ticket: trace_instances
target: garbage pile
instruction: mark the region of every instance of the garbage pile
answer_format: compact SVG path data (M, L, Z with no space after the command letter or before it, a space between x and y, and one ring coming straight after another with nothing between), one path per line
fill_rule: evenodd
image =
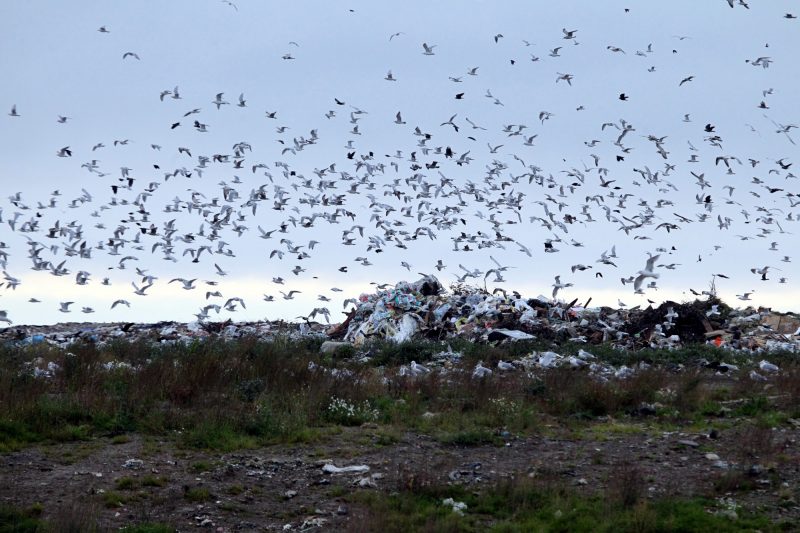
M445 340L457 337L477 342L493 343L537 339L553 343L573 342L591 345L610 343L618 349L636 350L644 348L678 348L686 344L712 343L718 347L756 351L800 351L800 316L790 313L777 313L765 308L732 309L715 297L686 303L666 302L657 307L621 309L590 307L591 299L583 304L553 300L544 296L528 299L517 293L496 289L491 293L481 288L458 285L446 291L435 276L428 275L414 282L401 281L392 287L360 295L344 323L330 326L315 322L289 323L283 321L243 322L161 322L154 324L123 323L119 324L71 323L48 326L16 326L0 329L0 343L32 344L45 343L61 347L80 341L103 344L119 340L164 343L188 343L212 337L226 339L248 337L269 340L279 335L297 338L312 336L335 342L324 343L333 349L342 344L359 346L372 339L400 342L422 339Z
M506 339L532 339L538 336L550 338L556 336L559 330L551 328L547 317L552 313L563 314L563 309L549 305L539 300L525 300L520 297L508 297L506 293L490 294L477 288L465 288L447 295L437 277L428 275L413 283L402 281L392 288L359 296L357 305L345 322L329 331L330 336L358 345L371 338L381 338L401 342L415 338L442 339L454 336L461 336L492 341ZM572 308L573 319L581 308Z
M314 336L325 338L325 326L317 323L290 323L282 321L266 322L233 322L228 320L223 322L161 322L150 324L122 323L66 323L47 326L17 326L0 329L0 343L11 343L19 345L34 345L43 343L61 348L65 348L76 342L89 342L100 346L119 340L130 342L150 342L162 344L175 343L189 343L213 337L227 340L254 336L262 340L269 340L277 336L296 338Z
M479 288L460 286L448 293L435 276L428 275L415 282L401 282L390 288L359 296L356 306L345 322L328 331L329 336L358 346L372 338L399 342L422 338L442 340L459 336L473 341L496 342L535 339L561 342L568 341L591 344L610 342L617 348L634 350L644 348L676 348L686 344L706 342L735 349L800 351L800 316L775 313L768 309L735 310L713 297L688 303L665 302L657 307L622 309L590 308L575 301L567 303L540 297L528 300L515 292L510 294L497 288L493 294Z

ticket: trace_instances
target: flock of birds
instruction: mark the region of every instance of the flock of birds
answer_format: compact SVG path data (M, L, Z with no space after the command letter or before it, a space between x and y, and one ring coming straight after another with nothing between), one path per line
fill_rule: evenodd
M749 271L754 283L790 281L777 262L792 262L782 245L793 233L785 228L799 219L800 192L792 192L796 124L770 120L774 144L783 143L788 155L770 161L728 151L725 139L729 133L704 120L696 125L689 113L675 121L689 124L688 161L673 156L680 142L655 132L645 132L624 117L597 124L597 138L582 140L590 163L546 170L537 166L536 144L559 117L546 109L498 129L471 119L469 106L425 124L408 124L400 109L391 120L379 118L340 95L330 95L329 109L318 118L348 137L335 160L309 168L295 162L299 156L340 139L323 137L318 126L301 133L284 123L281 109L253 110L275 131L277 148L256 150L247 140L209 152L191 146L191 135L209 134L219 113L252 112L244 92L233 98L221 91L202 101L187 102L178 85L146 97L161 100L167 141L119 138L83 145L81 139L50 152L91 178L69 197L57 189L45 198L30 199L22 191L9 194L7 207L0 206L0 288L7 293L24 283L24 267L63 278L79 286L118 284L117 277L129 275L130 297L109 301L106 312L150 295L158 283L200 293L197 320L247 308L243 295L223 294L225 277L236 273L237 244L246 234L258 239L273 276L263 302L291 300L304 292L303 280L348 273L348 268L372 266L377 253L395 254L401 266L411 273L415 247L422 241L442 243L464 259L453 268L437 257L416 269L452 272L457 283L491 285L504 294L504 275L512 268L536 268L541 275L543 258L569 247L585 247L573 237L582 228L611 234L627 241L657 240L638 271L614 275L625 241L554 276L552 299L563 290L607 277L637 295L653 294L661 275L682 266L672 260L682 252L669 239L679 231L740 233L738 240L764 240L766 260L736 270ZM149 168L108 168L102 161L109 150L123 155L131 143L149 144ZM464 101L482 75L478 65L457 74L442 72L453 85L453 101ZM565 47L580 50L580 28L554 30L547 56L556 63ZM387 151L370 145L370 128L402 128L407 143ZM677 47L687 36L675 36L669 44L650 44L630 54L657 64L660 53L679 53ZM305 320L331 319L330 302L342 289L334 287L317 297ZM435 43L408 44L402 31L387 36L393 46L417 47L418 61L429 61L440 49ZM161 279L153 257L180 265L187 275ZM773 57L759 55L742 61L766 80ZM553 83L569 87L580 82L580 73L568 73L556 65ZM13 131L15 121L26 121L26 111L11 103L3 130ZM323 246L328 272L308 272L308 261ZM652 163L633 167L625 162L633 150L649 150ZM519 48L534 67L542 62L533 43L523 39ZM72 301L61 301L57 311L93 313L95 308ZM753 107L767 111L774 89L766 85ZM686 73L668 91L698 83L702 73ZM513 267L496 259L497 250L518 253L519 261ZM677 213L678 199L693 198L697 213ZM505 102L486 89L485 104L502 110ZM629 51L609 43L605 48L611 56L627 56ZM121 61L147 61L135 51L123 51ZM484 36L489 47L507 38L500 33ZM73 118L65 114L54 118L59 127L68 128ZM403 83L390 68L383 79L390 84ZM13 312L0 309L0 322L11 324ZM27 246L23 251L9 246L12 236ZM750 8L744 1L725 0L733 8ZM733 273L711 271L712 277L726 279ZM622 91L617 98L624 103L634 96ZM483 259L484 269L463 265ZM285 53L282 60L297 61L296 53ZM94 268L101 256L112 265ZM185 194L172 196L177 181ZM43 295L29 299L30 304L42 304ZM344 300L344 309L357 303L353 298ZM754 290L737 296L747 302ZM579 114L592 102L574 108ZM96 31L112 33L107 25ZM181 163L167 167L176 156Z

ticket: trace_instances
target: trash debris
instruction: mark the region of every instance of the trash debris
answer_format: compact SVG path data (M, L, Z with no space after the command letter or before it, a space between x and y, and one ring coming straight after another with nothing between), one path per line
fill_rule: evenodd
M116 341L191 344L213 338L226 340L253 337L266 342L280 336L292 339L315 337L322 341L320 352L333 354L343 350L368 362L370 355L358 350L370 340L401 342L424 339L441 341L459 338L475 342L495 344L534 341L556 344L571 342L589 346L606 343L619 350L678 349L688 344L705 343L723 350L742 350L753 353L777 351L800 352L800 316L792 313L777 313L765 308L733 309L715 297L683 303L667 301L657 307L616 309L556 300L542 296L528 299L518 293L500 290L490 293L482 288L456 285L446 290L435 276L427 275L414 282L400 281L395 286L359 296L344 322L332 326L309 321L303 323L273 322L162 322L151 324L66 323L49 326L27 326L15 325L0 329L0 342L23 346L45 344L63 348L79 341L102 346ZM580 350L577 355L565 357L554 352L533 353L519 361L506 363L530 367L548 368L564 364L574 367L590 366L594 359L590 351ZM462 355L449 348L433 356L433 363L453 364ZM426 374L429 369L417 363L401 368L401 375L416 376ZM38 377L49 377L58 369L37 367L30 370ZM111 371L118 368L112 361L107 369ZM717 369L723 372L736 369L732 367ZM615 369L624 376L629 370ZM512 371L512 367L498 368L504 371ZM775 372L761 367L760 372Z
M129 459L121 466L124 468L131 469L135 469L137 470L143 468L144 464L144 461L139 459Z
M52 325L15 326L0 328L0 343L8 343L22 345L46 344L64 349L74 343L85 342L103 346L113 342L123 340L129 342L149 342L160 344L180 343L187 344L211 338L230 340L246 337L255 337L261 340L269 340L279 337L287 337L293 339L312 337L327 339L325 332L326 326L318 323L289 323L284 321L266 322L248 322L234 323L229 320L221 323L208 322L204 323L198 322L183 323L177 322L161 322L150 324L120 323L64 323Z
M323 473L335 474L342 473L364 473L369 471L370 467L366 465L356 465L344 467L338 467L332 464L325 464L322 468Z
M777 366L767 361L762 359L758 365L762 371L772 373L777 372L781 369Z
M460 515L464 516L464 512L467 508L467 505L463 502L456 501L452 498L447 498L442 501L443 505L451 507L453 512Z
M340 342L327 340L322 343L320 347L320 353L326 354L330 353L334 354L341 349L344 349L352 346L352 344L345 342Z

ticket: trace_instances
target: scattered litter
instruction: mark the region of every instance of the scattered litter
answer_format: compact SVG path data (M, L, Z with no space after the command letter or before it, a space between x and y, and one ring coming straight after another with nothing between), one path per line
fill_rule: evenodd
M762 371L772 373L777 372L780 370L778 366L771 363L765 360L761 360L758 365L759 367Z
M463 516L464 512L467 508L467 505L463 502L456 501L452 498L447 498L442 501L443 505L451 507L453 512Z
M341 349L347 348L353 346L347 342L340 342L327 340L322 343L320 347L320 353L326 354L330 353L334 354Z
M476 365L472 374L472 377L476 379L482 379L492 375L493 371L489 368L484 366L482 361Z
M536 338L534 335L517 330L512 330L501 328L491 330L487 335L487 340L502 340L506 338L513 340L527 340Z
M322 472L331 474L344 473L364 473L369 471L370 467L366 465L356 465L344 467L338 467L332 464L325 464L322 468Z
M325 332L326 326L318 323L304 323L296 324L283 321L266 322L246 322L234 323L230 320L223 322L192 322L188 323L170 322L161 322L150 324L120 323L65 323L43 326L16 326L0 328L0 344L7 343L22 345L46 344L64 349L75 343L85 342L102 346L118 341L137 342L150 342L156 344L190 344L212 338L230 340L248 337L254 337L265 341L280 337L295 339L310 337L327 338Z
M135 469L137 470L143 468L144 464L144 461L139 459L129 459L123 463L122 467L129 469Z

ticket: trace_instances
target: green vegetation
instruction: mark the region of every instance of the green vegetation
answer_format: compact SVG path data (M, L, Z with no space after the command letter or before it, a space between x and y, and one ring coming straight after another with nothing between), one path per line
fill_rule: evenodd
M27 509L21 510L3 505L0 508L0 533L33 533L46 531L45 524L40 518L42 511L42 507L38 504Z
M559 476L522 477L487 487L439 486L430 470L402 471L395 491L362 491L335 484L327 496L347 501L358 516L360 531L720 531L777 531L782 527L713 499L759 488L750 469L757 464L776 487L780 481L771 466L794 460L781 446L774 428L787 426L800 416L800 363L777 354L768 356L783 369L766 384L748 378L750 368L731 354L701 345L670 351L621 352L604 345L589 348L600 361L637 366L642 359L652 363L625 379L600 379L584 369L558 368L500 373L474 380L471 370L479 360L494 368L498 360L514 360L535 350L550 349L573 355L581 346L536 340L497 346L453 340L450 348L463 353L446 374L435 372L415 377L400 375L399 366L413 360L428 363L449 345L436 340L400 344L377 342L359 349L370 356L370 364L353 363L354 349L321 356L318 340L279 338L271 342L247 338L232 341L205 340L182 346L117 342L104 347L79 343L63 351L43 345L0 348L0 454L36 445L76 441L58 460L71 460L104 444L139 447L143 456L156 453L164 441L172 444L193 477L221 469L213 455L274 444L314 443L339 434L358 446L390 447L414 434L424 434L445 447L503 446L521 436L556 434L574 439L609 440L636 433L717 428L736 439L737 446L725 459L731 467L719 472L704 499L653 499L645 497L647 484L636 468L623 464L598 492L564 486ZM170 482L165 476L132 474L115 480L107 491L87 496L82 505L68 505L43 519L41 505L23 510L0 508L0 532L54 531L54 523L74 524L73 530L98 531L99 517L119 509L150 505ZM743 367L731 377L718 376L694 363L700 359L736 362ZM208 486L184 486L184 501L199 504L216 499ZM55 362L59 369L51 378L33 378L28 362ZM233 484L213 491L230 496L258 496L261 489ZM146 523L121 529L130 533L173 531L168 525ZM447 497L467 505L462 514L441 502ZM219 509L240 513L239 503L225 502ZM609 460L599 453L589 458L595 465ZM110 360L127 363L107 369Z
M583 495L576 490L523 478L499 484L479 492L468 491L460 486L408 486L395 493L363 492L354 495L353 500L365 509L360 531L404 532L409 531L474 532L518 532L541 531L567 532L656 532L701 531L731 532L742 531L782 531L791 525L771 523L767 518L746 513L735 508L736 518L732 517L731 509L722 502L700 499L662 499L650 501L641 494L624 490L620 493L611 492L609 498ZM467 505L460 513L442 502L448 498Z
M110 508L115 508L123 506L127 499L125 496L115 491L107 491L102 494L102 500L105 507Z
M211 499L211 495L208 489L203 487L193 487L195 488L190 488L185 492L184 496L188 501L193 502L199 503L208 501Z
M142 477L140 483L142 487L162 487L166 485L169 480L163 476L158 477L151 475L147 475Z
M211 471L213 469L213 465L206 461L198 461L191 464L190 467L193 472L199 473Z
M116 480L115 484L116 490L133 490L138 485L135 479L128 477L124 477Z
M100 531L92 518L87 516L81 516L62 513L48 520L41 519L43 507L38 504L22 510L6 506L0 506L0 533L54 533L64 531ZM143 523L136 525L127 526L118 530L122 533L173 533L176 529L165 524L151 523Z
M106 437L116 444L129 443L133 435L171 440L186 448L222 452L279 444L315 442L337 432L341 427L375 423L387 437L373 439L376 446L386 445L405 431L426 432L443 443L464 446L503 442L498 436L534 434L555 418L569 424L590 423L600 417L637 419L644 416L663 426L688 421L698 424L726 417L753 418L763 425L780 425L800 415L800 364L777 353L769 357L783 367L766 394L763 384L748 379L746 367L725 383L710 384L712 373L693 364L702 359L738 362L740 356L703 345L674 350L627 352L603 345L589 347L599 360L616 364L658 363L623 380L600 380L583 369L564 368L495 374L487 379L474 380L470 373L478 359L493 367L499 359L512 360L537 350L552 349L570 355L587 346L541 340L525 341L495 346L454 339L449 343L422 339L400 344L378 340L360 349L371 357L367 365L318 353L320 339L294 339L280 337L268 342L250 338L227 341L209 339L188 344L161 345L157 343L116 341L105 346L79 342L63 351L46 345L0 346L0 454L40 443L83 441ZM464 355L447 376L434 372L414 378L398 375L398 366L413 360L425 362L449 346ZM53 378L33 378L29 362L58 364ZM669 370L676 362L685 365L681 372ZM111 361L126 363L109 367Z
M176 529L167 525L152 523L145 523L137 525L125 527L118 531L122 533L173 533Z

